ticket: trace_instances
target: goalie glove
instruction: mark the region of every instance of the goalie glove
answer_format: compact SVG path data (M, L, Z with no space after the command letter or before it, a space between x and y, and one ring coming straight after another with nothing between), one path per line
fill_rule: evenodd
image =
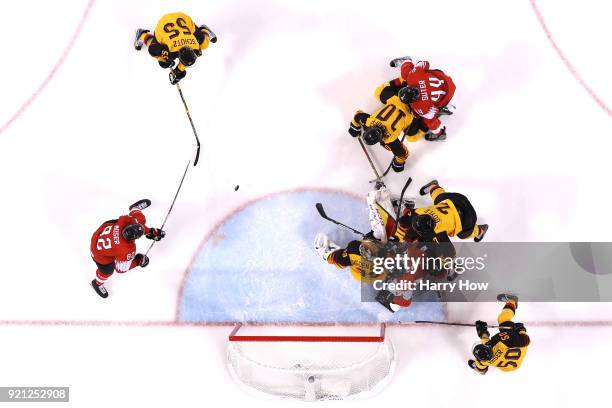
M329 239L327 235L323 233L319 233L315 238L314 247L316 252L320 255L322 259L326 261L333 252L340 249L338 245Z

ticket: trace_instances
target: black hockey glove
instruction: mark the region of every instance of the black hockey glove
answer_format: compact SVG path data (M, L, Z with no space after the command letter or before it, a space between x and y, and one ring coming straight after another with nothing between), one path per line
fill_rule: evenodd
M394 294L387 290L380 290L376 295L374 299L392 313L396 312L391 308L391 302L392 302L394 298Z
M159 61L159 63L160 67L165 69L170 68L172 68L174 65L174 61L172 60L168 60L164 61Z
M140 267L145 268L149 263L149 259L147 255L141 254L136 254L134 259Z
M478 320L475 323L477 334L479 338L483 338L484 337L489 338L490 336L489 332L488 331L488 327L486 322Z
M172 85L176 85L182 79L186 76L186 71L180 70L176 68L174 68L170 71L169 76L169 80Z
M514 323L513 329L516 333L520 333L521 331L526 332L526 329L523 323Z
M149 240L159 241L166 236L166 232L158 228L150 228L148 233L146 234L146 238L151 239Z
M348 133L353 137L357 137L361 136L362 130L362 128L360 127L356 127L352 122L348 130Z

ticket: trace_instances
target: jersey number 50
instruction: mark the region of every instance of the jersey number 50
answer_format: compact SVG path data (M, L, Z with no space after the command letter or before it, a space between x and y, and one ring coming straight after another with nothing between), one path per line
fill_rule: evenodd
M112 230L112 225L109 225L100 233L99 238L97 242L96 248L99 250L104 249L110 249L112 245L110 237L102 238L100 238L104 235L109 235Z
M518 360L521 356L522 353L520 348L509 348L506 352L504 356L505 361L500 361L497 366L500 367L506 367L511 366L516 368L518 366L516 362L511 360Z
M170 34L169 38L172 39L178 36L179 34L179 30L175 27L175 23L170 22L164 25L164 31L169 34ZM187 26L187 24L183 18L177 18L176 21L176 25L178 25L182 30L183 28L183 34L187 35L191 34L191 32Z

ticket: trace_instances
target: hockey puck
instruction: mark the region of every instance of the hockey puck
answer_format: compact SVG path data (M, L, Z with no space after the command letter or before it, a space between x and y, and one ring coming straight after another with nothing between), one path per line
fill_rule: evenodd
M239 185L236 185L234 189L236 191L238 191L239 187Z

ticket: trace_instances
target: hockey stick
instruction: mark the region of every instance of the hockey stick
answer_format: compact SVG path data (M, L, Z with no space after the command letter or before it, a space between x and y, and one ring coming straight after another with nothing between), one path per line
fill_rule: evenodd
M418 320L413 323L426 324L434 324L452 326L473 327L475 327L475 324L463 323L445 322L437 321L419 320ZM511 330L512 328L510 327L494 325L489 325L486 327L491 328L498 328Z
M372 160L369 153L368 152L360 137L357 138L357 139L363 151L366 156L371 167L376 177L376 179L374 180L381 181L381 177Z
M394 158L390 161L390 162L387 168L382 175L381 178L384 178L389 172L391 170ZM404 133L400 142L401 143L403 144L403 142L406 136L406 134ZM376 181L374 180L370 181L372 182Z
M409 176L401 192L400 198L399 199L397 211L395 221L395 223L393 235L395 234L399 225L399 219L403 204L403 198L408 187L411 184L412 180Z
M343 226L344 227L359 235L366 236L363 233L349 226L327 216L324 209L322 204L320 203L316 203L316 208L319 213L321 217L337 225Z
M176 192L173 200L165 218L160 228L162 231L164 227L172 210L177 198L184 181L186 175L190 165L191 161L188 161L187 165L186 166L178 188ZM152 241L151 244L145 254L146 257L154 245L156 241Z
M187 115L191 125L195 138L196 138L197 148L196 154L194 162L194 168L197 164L199 159L200 151L200 141L187 105L180 86L179 83L176 83L176 88L177 88L183 104Z

